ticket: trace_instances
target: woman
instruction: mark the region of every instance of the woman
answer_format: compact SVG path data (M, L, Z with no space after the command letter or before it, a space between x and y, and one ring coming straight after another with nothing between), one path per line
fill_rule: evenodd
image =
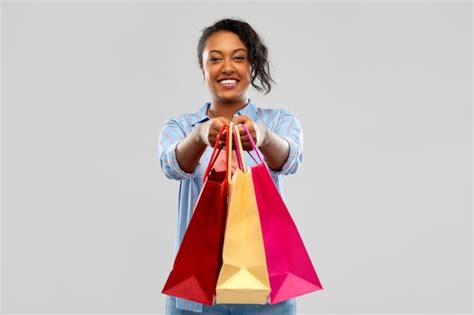
M198 44L198 61L211 96L211 101L204 104L196 113L180 115L165 122L159 137L159 153L162 170L168 178L180 180L178 208L178 225L176 251L179 247L192 215L194 206L202 186L203 175L219 131L223 125L232 122L240 125L239 130L244 150L253 150L250 141L242 125L247 126L256 142L257 147L262 154L278 189L282 194L282 177L296 172L303 160L303 135L300 123L290 110L282 109L265 109L257 107L248 97L248 90L251 85L261 92L270 93L272 81L269 71L268 51L258 35L250 25L244 21L232 19L223 19L204 29ZM219 304L212 307L187 300L168 296L166 310L166 314L191 314L198 311L207 314L296 314L296 301L292 299L274 305L234 304ZM254 164L252 160L247 160L247 166ZM219 143L221 149L225 143Z

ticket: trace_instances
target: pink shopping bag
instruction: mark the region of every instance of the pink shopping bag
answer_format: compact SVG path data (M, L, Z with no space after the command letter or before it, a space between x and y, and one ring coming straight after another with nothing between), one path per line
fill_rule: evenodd
M249 130L244 126L247 134L260 162L251 168L252 175L264 242L267 265L271 288L270 303L274 304L298 296L323 289L312 263L295 224L271 176L256 147Z

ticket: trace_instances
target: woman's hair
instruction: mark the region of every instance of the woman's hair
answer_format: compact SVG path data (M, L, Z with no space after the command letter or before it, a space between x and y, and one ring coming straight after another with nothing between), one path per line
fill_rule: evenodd
M248 56L251 69L251 84L260 92L265 91L264 94L268 94L271 89L271 82L276 83L270 76L270 72L268 58L268 49L263 43L259 36L249 24L241 20L231 19L223 19L203 29L201 37L198 43L197 50L200 69L203 69L203 59L202 55L207 39L214 33L220 31L229 31L235 33L246 46L248 50ZM260 85L255 84L256 79L260 80Z

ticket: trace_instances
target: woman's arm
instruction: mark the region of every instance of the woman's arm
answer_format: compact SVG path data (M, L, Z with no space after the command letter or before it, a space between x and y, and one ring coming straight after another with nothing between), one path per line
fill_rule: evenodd
M199 129L203 126L201 125L196 128L185 138L176 146L176 158L182 170L188 173L193 172L198 164L201 157L205 150L208 145L202 140Z
M264 156L267 164L270 168L270 172L276 175L284 174L285 175L295 173L299 166L303 160L303 135L300 123L289 110L283 110L280 114L280 118L279 122L275 128L275 132L267 128L263 124L258 124L245 115L234 118L233 123L246 125L255 141L258 148ZM244 150L250 151L253 149L244 128L240 127L239 129Z
M258 129L259 128L266 130L261 132L265 134L262 144L257 148L262 152L269 167L274 170L278 170L282 169L283 165L287 161L289 154L289 143L284 139L274 133L265 127L259 125Z

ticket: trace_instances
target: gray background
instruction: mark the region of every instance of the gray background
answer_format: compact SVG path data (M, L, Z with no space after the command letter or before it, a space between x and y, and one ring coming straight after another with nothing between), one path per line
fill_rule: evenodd
M268 46L276 87L265 97L252 89L251 97L259 106L291 109L303 125L305 161L298 173L285 178L285 197L325 289L298 299L298 313L470 313L472 292L471 133L472 39L470 3L386 3L367 2L271 3L169 3L151 2L27 3L3 2L2 7L2 308L2 313L109 313L163 313L165 297L160 292L172 265L175 237L178 182L166 179L160 170L157 152L158 133L165 118L195 110L210 98L197 65L196 44L202 28L225 16L243 18L255 27Z

